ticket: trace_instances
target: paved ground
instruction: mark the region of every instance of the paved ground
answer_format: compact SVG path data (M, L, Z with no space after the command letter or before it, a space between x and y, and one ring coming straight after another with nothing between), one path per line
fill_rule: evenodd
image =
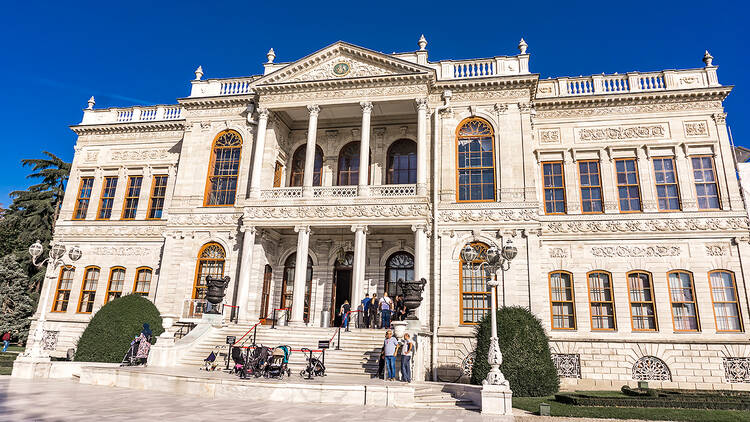
M249 398L245 401L216 399L212 400L172 394L101 386L82 385L72 380L21 380L2 375L0 379L0 421L119 421L123 420L134 421L225 421L243 420L280 422L291 421L322 421L367 420L388 422L419 421L481 422L491 422L499 419L483 417L477 413L464 410L429 410L399 409L345 405L329 405L295 404L263 401L259 398ZM569 421L584 421L580 419L530 417L519 415L517 421L528 422L564 420Z

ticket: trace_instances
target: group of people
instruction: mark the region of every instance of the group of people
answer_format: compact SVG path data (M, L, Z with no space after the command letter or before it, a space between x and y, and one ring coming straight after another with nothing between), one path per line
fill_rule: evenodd
M397 374L395 365L397 355L401 355L400 369L401 377L401 381L409 383L412 379L411 374L411 359L414 353L415 345L411 339L409 333L405 333L401 341L394 337L392 330L386 331L384 343L380 355L377 376L379 378L383 378L387 381L397 381Z
M372 328L391 329L391 321L403 321L406 317L407 313L407 309L402 295L397 295L395 300L388 296L387 292L382 295L379 299L377 293L373 293L372 297L367 293L362 301L358 310L362 312L363 328ZM341 328L346 328L351 320L351 305L346 299L339 309L338 314Z

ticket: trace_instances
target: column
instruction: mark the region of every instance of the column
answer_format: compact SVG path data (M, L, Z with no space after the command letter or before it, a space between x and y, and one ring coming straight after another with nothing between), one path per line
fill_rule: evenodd
M610 156L603 150L599 151L600 172L602 187L602 193L604 201L604 213L611 214L619 213L619 199L615 176L614 163Z
M422 278L428 278L427 264L428 262L427 237L425 224L416 224L411 226L412 231L415 233L414 262L414 275L416 281Z
M655 192L655 188L653 171L653 167L643 147L639 147L637 150L637 168L638 168L642 207L642 211L647 212L655 212L658 210Z
M259 114L255 143L255 147L253 159L253 165L251 174L250 197L256 199L260 198L261 182L261 174L265 145L265 141L268 118L270 113L268 109L262 108L258 108Z
M726 113L717 113L712 115L716 125L719 150L716 154L721 160L715 160L715 165L717 173L722 173L726 182L726 187L720 186L719 190L722 209L729 209L730 205L732 210L742 210L744 207L740 194L740 190L735 167L735 160L728 136L726 121ZM717 179L721 179L722 174L717 174ZM726 201L730 201L728 205Z
M303 197L313 198L313 183L314 165L316 145L317 123L320 107L317 105L309 105L307 108L309 112L308 130L306 147L305 164L303 178Z
M417 134L417 176L416 183L417 195L422 196L427 196L427 165L428 161L427 154L427 115L428 107L426 98L420 98L416 100L418 111Z
M298 234L294 279L293 300L291 315L291 322L295 325L304 325L304 303L307 273L307 266L308 252L310 233L310 226L296 226L295 230Z
M692 183L693 178L692 169L689 159L686 155L685 150L682 146L677 146L675 149L675 167L679 189L681 208L684 211L693 211L697 210L697 201L694 192L695 189Z
M581 209L579 181L577 168L578 164L573 154L572 150L566 150L563 154L563 171L566 200L566 214L580 214L582 210Z
M146 219L149 206L150 196L152 185L152 168L148 165L143 168L141 190L139 195L138 206L136 212L136 220L142 220Z
M239 319L244 322L249 321L255 317L249 314L248 299L252 269L253 250L256 236L256 228L253 226L242 226L240 230L244 232L241 256L237 299L235 304L238 308L239 314Z
M370 125L370 119L373 106L371 102L361 102L360 105L362 109L362 119L361 140L360 149L359 184L358 195L361 196L369 196L369 189L368 185L369 177L369 173Z
M358 304L363 294L366 260L366 242L367 226L363 225L356 225L351 227L351 230L355 233L354 252L352 278L352 285L350 302L352 309L356 309L356 304Z

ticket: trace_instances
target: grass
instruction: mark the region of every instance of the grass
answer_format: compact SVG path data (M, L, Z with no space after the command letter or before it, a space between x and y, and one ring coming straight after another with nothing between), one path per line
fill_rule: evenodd
M686 409L656 408L599 407L581 406L574 406L556 402L553 395L548 397L513 397L513 407L532 412L538 414L540 403L544 402L550 404L551 416L580 417L626 419L660 420L702 422L706 421L719 422L733 422L743 420L750 420L750 412L744 411L716 410ZM599 391L595 392L580 392L588 394L594 394L604 397L623 397L622 393L614 391Z

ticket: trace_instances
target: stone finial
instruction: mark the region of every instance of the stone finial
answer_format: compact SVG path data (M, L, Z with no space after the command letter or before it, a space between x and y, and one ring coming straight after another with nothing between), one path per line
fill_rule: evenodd
M418 45L420 49L420 51L424 51L425 50L428 43L424 35L422 34L419 39L418 41Z
M88 103L88 107L87 108L88 110L92 110L95 104L95 100L94 96L91 96L87 103Z
M273 63L276 56L273 48L272 48L268 51L267 56L267 63Z
M705 63L706 67L712 66L713 56L711 56L707 49L703 57L703 62Z
M522 37L518 45L518 48L520 52L520 54L526 54L527 49L528 45Z
M197 69L195 71L195 80L201 80L201 79L204 74L202 67L202 66L199 65Z

